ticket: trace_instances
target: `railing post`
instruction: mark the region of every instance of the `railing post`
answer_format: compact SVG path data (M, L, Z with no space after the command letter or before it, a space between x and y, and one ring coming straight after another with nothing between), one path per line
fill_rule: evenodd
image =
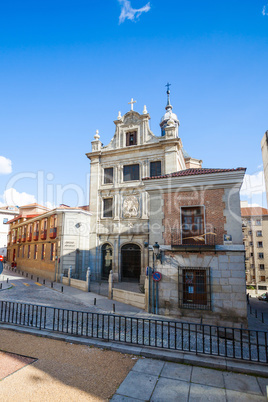
M87 292L90 292L90 284L91 272L90 267L88 267L86 276L87 288Z
M72 270L72 266L70 266L68 270L68 285L71 286L71 282Z
M149 280L148 276L145 276L144 291L145 289L145 311L148 312L149 312L149 293L148 295L149 289Z
M108 282L109 286L108 294L108 298L111 299L113 298L113 271L111 270L109 274L109 278Z

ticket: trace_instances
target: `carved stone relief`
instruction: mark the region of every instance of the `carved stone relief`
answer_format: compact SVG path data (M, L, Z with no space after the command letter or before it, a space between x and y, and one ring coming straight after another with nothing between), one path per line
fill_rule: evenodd
M133 195L132 195L124 198L123 205L123 217L126 218L134 218L138 217L140 208L139 201L137 197Z

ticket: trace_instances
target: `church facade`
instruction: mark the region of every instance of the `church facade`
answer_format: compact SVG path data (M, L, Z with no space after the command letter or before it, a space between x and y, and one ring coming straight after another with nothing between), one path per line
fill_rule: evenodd
M154 135L150 129L149 124L150 116L145 106L142 114L137 113L133 109L134 100L130 102L131 110L122 117L120 112L115 123L115 133L111 141L107 146L103 146L97 131L92 142L92 151L86 154L91 161L90 184L90 210L92 214L91 221L90 247L91 253L91 266L93 279L108 278L109 272L112 268L116 280L138 280L143 284L148 260L148 250L145 246L149 241L149 200L142 178L159 176L193 167L197 168L201 166L202 161L190 158L183 148L181 140L178 135L179 123L177 116L173 113L168 90L168 97L166 112L161 121L161 136Z
M155 136L149 128L150 117L145 105L142 115L133 110L134 100L130 102L130 110L122 117L120 112L115 122L115 133L109 144L103 147L98 130L92 142L92 151L86 154L91 163L90 182L90 208L91 213L90 254L90 265L93 280L107 279L112 269L115 281L137 281L144 285L147 272L146 266L150 266L162 274L162 278L158 285L159 298L158 313L182 317L201 318L218 324L222 322L240 325L247 322L244 254L239 193L245 172L245 168L231 169L202 169L202 160L191 158L184 149L179 134L179 121L170 103L170 91L168 90L166 111L160 122L161 136ZM154 244L160 247L157 256L153 251Z

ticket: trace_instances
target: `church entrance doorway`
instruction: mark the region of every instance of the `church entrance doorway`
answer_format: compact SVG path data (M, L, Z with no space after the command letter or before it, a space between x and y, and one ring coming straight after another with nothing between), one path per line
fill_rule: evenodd
M101 275L102 279L108 279L110 270L112 270L112 261L113 253L112 248L110 244L106 243L105 245L104 243L101 249L102 259L102 268Z
M122 276L122 280L136 281L140 281L141 267L141 251L139 246L134 244L125 244L121 249L121 254Z

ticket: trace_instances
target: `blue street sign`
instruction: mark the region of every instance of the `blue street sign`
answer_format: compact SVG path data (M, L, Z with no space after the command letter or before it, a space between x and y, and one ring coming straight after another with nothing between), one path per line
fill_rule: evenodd
M161 280L162 276L163 275L159 272L158 271L154 272L152 276L154 281L158 282L159 281Z
M0 260L0 275L3 271L3 264Z

